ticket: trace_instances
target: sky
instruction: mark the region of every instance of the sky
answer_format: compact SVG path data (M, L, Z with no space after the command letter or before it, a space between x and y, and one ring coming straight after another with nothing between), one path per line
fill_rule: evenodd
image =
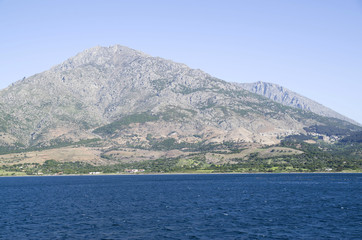
M231 82L253 82L260 81L276 83L318 102L362 124L362 0L212 0L94 0L0 0L0 90L21 79L49 69L82 51L95 46L108 46L119 44L156 56L187 64L192 68L200 69L218 78Z

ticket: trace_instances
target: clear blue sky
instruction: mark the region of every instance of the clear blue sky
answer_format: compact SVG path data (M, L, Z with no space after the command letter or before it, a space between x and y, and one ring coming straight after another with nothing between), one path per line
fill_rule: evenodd
M0 0L0 89L20 79L44 71L81 51L97 45L106 46L121 44L149 54L184 63L193 68L198 68L226 81L241 82L263 81L277 83L325 105L361 123L362 117L362 0L356 0L204 0L102 0L97 1L65 0Z

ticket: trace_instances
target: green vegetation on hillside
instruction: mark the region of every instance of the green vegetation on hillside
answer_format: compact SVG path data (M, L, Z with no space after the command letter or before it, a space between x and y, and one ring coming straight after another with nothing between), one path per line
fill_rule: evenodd
M360 132L355 132L350 134L349 136L345 137L340 141L343 143L362 143L362 131L358 131Z
M161 119L165 121L176 121L185 119L197 113L193 110L178 108L180 107L168 106L164 111L157 114L153 114L149 112L138 113L125 116L118 120L104 126L98 128L93 131L94 133L99 134L105 136L112 136L118 130L122 129L122 128L134 123L140 123L153 122L157 121Z
M111 135L124 126L126 126L133 123L142 123L156 121L159 119L159 115L152 115L151 113L145 112L143 113L139 113L126 116L117 121L113 122L109 124L98 128L93 131L94 133L104 135Z
M95 166L88 163L78 162L58 162L53 160L49 160L42 164L32 163L9 165L4 165L0 167L0 174L4 175L19 174L35 175L40 174L55 174L59 173L68 174L87 174L91 172L114 173L124 173L126 169L144 169L146 173L210 173L233 172L340 172L344 171L353 172L362 172L362 143L347 144L342 142L334 144L327 144L321 141L314 144L310 144L298 139L286 139L278 145L262 149L272 149L267 152L274 153L269 156L262 156L259 151L251 152L243 157L237 157L223 163L209 162L206 157L206 153L213 153L227 156L228 154L241 153L246 150L240 147L237 143L229 142L213 145L205 145L204 150L190 155L173 158L165 158L154 160L114 164L105 166ZM176 143L173 140L167 139L159 143L160 148L167 148ZM300 154L293 154L292 149L303 152Z
M85 139L75 142L69 141L65 141L58 139L54 139L50 141L49 145L38 145L26 148L25 146L19 143L18 143L13 146L0 146L0 155L8 154L13 153L20 153L36 151L40 151L65 147L72 146L78 146L91 145L100 141L102 140L99 138L94 138L92 139Z
M345 136L345 135L350 133L351 131L348 129L337 127L336 127L333 125L326 125L328 126L320 125L314 125L312 126L303 128L308 132L309 132L321 134L329 136Z

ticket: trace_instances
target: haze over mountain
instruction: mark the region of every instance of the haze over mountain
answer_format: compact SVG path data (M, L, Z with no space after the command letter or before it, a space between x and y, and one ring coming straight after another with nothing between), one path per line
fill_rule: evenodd
M264 144L268 145L278 143L280 139L289 135L304 134L315 131L313 126L331 126L347 131L361 129L346 121L321 116L311 112L316 110L309 104L308 111L286 106L248 91L237 85L215 78L200 70L191 69L183 64L148 55L126 47L117 45L109 47L95 47L84 51L49 70L19 81L0 92L0 119L1 145L26 148L31 147L42 147L67 142L75 142L88 139L102 139L115 148L126 147L149 148L165 141L172 144L221 143L226 141Z

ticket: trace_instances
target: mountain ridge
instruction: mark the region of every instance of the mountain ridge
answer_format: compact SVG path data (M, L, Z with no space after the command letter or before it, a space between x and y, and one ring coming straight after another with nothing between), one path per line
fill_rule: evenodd
M266 82L259 81L254 83L234 83L239 86L240 86L246 90L266 97L272 100L287 106L295 107L304 110L310 111L323 116L337 118L342 120L347 121L353 124L361 126L361 124L327 107L326 107L319 103L297 93L277 84Z

